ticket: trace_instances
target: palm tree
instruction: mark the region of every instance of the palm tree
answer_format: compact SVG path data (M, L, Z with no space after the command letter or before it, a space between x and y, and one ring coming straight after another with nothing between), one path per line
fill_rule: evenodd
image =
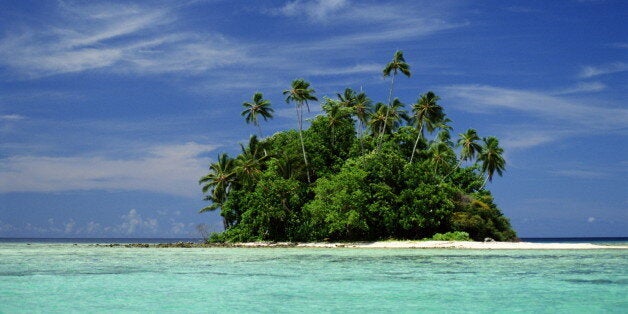
M356 117L360 123L360 142L361 148L363 151L363 134L368 121L368 119L372 109L371 106L371 101L363 91L355 97L355 102L353 107L354 113Z
M460 156L460 160L457 165L446 177L450 175L460 167L464 161L469 161L476 158L482 151L482 147L477 141L481 140L477 133L476 129L469 129L464 133L460 133L456 146L461 147Z
M375 108L371 114L368 122L371 132L374 137L379 137L380 133L383 129L382 124L389 123L387 115L388 107L383 103L379 102L375 104Z
M255 183L262 171L263 162L270 158L266 153L262 154L262 148L260 143L258 140L256 135L252 135L246 148L243 144L240 144L242 152L234 161L234 168L239 183L245 185L250 185Z
M356 96L354 107L353 105L355 115L360 122L363 128L366 124L368 120L369 115L372 109L371 107L372 103L365 93L362 92Z
M280 155L276 156L274 160L278 174L285 179L292 179L296 177L298 173L303 173L300 171L301 166L297 157L290 154L283 150Z
M231 185L234 183L235 177L233 158L232 160L227 154L223 153L218 156L218 161L210 165L210 172L199 180L199 184L202 184L202 191L204 194L209 192L209 194L203 199L212 202L212 204L201 209L200 212L212 211L222 207L228 196ZM226 220L223 215L223 226L226 230L228 226Z
M308 101L317 101L318 99L314 96L315 90L310 88L310 83L302 79L297 79L292 82L291 89L284 90L283 94L287 95L286 100L287 103L294 102L296 103L297 118L298 118L299 133L301 144L302 150L306 171L308 183L312 183L311 182L309 171L309 167L306 154L302 132L303 116L302 107L305 102L309 113L309 106Z
M502 176L502 173L505 169L505 165L506 163L503 157L503 149L499 146L499 142L497 138L491 136L483 139L484 144L480 153L479 154L478 160L481 161L481 166L482 172L486 174L486 178L482 188L486 185L487 181L492 182L492 179L495 172L500 176Z
M437 103L440 98L431 91L421 96L413 106L412 108L413 114L413 119L418 129L417 139L416 140L411 154L410 163L412 162L419 140L424 137L423 132L424 128L428 130L428 132L433 132L437 127L437 125L445 120L445 116L443 112L443 108Z
M451 160L455 160L455 154L449 145L443 142L434 142L431 146L429 151L431 154L431 162L434 167L434 171L437 175L439 167L443 169L451 164Z
M355 105L357 96L354 91L350 88L346 88L343 94L337 93L337 95L340 105L341 105L348 108L353 108Z
M382 72L384 77L391 76L392 73L390 92L389 90L388 104L391 105L395 78L398 72L400 72L408 77L411 77L410 67L405 61L402 51L399 50L395 52L392 60L385 67ZM383 128L380 132L381 136L386 132ZM385 123L382 127L386 127ZM380 139L380 145L381 143L381 137Z
M396 98L395 99L390 107L382 103L377 103L374 111L371 115L369 122L373 135L378 136L382 136L381 132L390 132L392 131L401 125L402 120L407 119L407 113L403 110L404 104Z
M434 130L439 129L439 131L436 135L433 141L436 142L442 142L448 144L452 149L455 145L451 140L451 134L450 132L454 129L448 124L453 121L449 117L448 119L444 113L440 120L433 124Z
M326 102L322 106L323 110L327 113L328 124L331 129L332 137L332 143L335 142L335 134L334 130L337 125L345 118L349 118L351 114L352 108L346 107L341 103L343 102L336 101L332 99L326 98Z
M265 121L273 117L272 114L274 111L271 107L271 102L263 98L262 93L256 92L252 98L252 102L244 102L242 106L246 108L240 115L245 116L245 120L247 124L252 123L259 128L260 137L262 137L262 130L258 120L258 115L264 118Z
M461 149L460 155L461 161L468 161L473 159L482 152L482 146L476 142L480 140L480 138L475 129L469 129L464 133L459 134L459 139L457 144Z

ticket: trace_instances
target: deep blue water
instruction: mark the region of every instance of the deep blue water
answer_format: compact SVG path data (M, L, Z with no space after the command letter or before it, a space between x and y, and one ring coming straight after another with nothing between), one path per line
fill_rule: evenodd
M521 241L525 242L540 243L581 243L604 244L616 244L614 245L623 244L628 244L628 237L575 237L553 238L543 238L539 237L537 238L521 238Z

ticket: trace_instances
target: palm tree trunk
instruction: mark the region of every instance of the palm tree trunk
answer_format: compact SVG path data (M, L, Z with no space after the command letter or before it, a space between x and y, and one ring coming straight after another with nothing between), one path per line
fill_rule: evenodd
M258 131L259 129L260 139L263 138L261 125L258 123L257 122Z
M489 176L487 175L481 187L480 188L481 191L486 185L488 181Z
M451 175L457 170L460 168L463 161L464 160L460 160L455 168L450 171L446 176L442 178L441 182L448 178Z
M299 129L299 133L302 150L306 171L306 172L308 183L312 183L311 182L309 171L309 165L307 160L305 147L304 145L304 141L302 133L302 122L303 124L302 117L302 105L297 105L296 109L297 111Z
M361 153L364 153L364 147L363 143L364 137L365 127L364 123L360 120L360 133L359 131L360 141Z
M412 163L414 154L415 154L416 149L418 145L419 140L421 137L423 125L422 122L419 121L420 125L419 132L413 148L410 160L410 163Z
M396 77L396 72L394 72L392 76L391 83L388 100L388 109L387 109L384 122L380 130L380 137L378 145L378 150L380 149L382 141L383 141L383 136L386 128L386 124L389 114L390 110L392 107L392 97L394 85L395 75Z

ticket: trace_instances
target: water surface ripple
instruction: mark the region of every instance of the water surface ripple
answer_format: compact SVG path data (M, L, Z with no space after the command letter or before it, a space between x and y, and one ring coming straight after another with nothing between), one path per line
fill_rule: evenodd
M22 243L0 243L0 312L44 312L48 313L83 312L270 312L443 312L454 313L487 312L584 313L612 312L624 313L628 307L628 250L493 251L442 249L372 249L242 248L134 248L42 243L29 245Z

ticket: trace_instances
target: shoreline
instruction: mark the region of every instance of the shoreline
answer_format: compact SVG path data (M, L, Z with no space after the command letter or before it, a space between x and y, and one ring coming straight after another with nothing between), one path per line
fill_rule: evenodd
M600 245L588 243L543 243L521 242L484 242L462 241L376 241L374 242L313 242L305 243L283 242L257 242L235 243L203 243L183 242L151 244L142 243L122 244L95 244L95 246L119 247L156 248L337 248L376 249L456 249L479 250L588 250L611 249L628 249L628 245Z

